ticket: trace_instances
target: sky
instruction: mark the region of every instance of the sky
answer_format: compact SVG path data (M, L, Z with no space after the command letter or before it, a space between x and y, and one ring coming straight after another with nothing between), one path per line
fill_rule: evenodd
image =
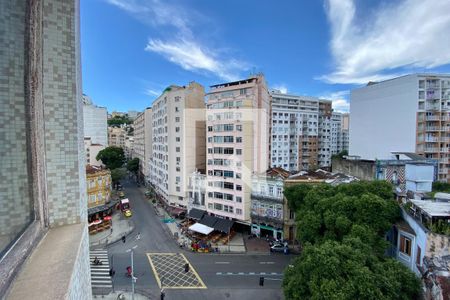
M252 74L263 72L269 87L292 94L314 96L332 100L335 111L349 112L350 90L371 82L417 72L450 73L450 0L316 0L312 1L234 0L221 1L195 0L81 0L81 33L83 92L91 97L95 104L107 107L109 112L134 110L141 111L152 104L167 86L173 84L183 86L194 80L203 85L207 92L210 85L246 78Z

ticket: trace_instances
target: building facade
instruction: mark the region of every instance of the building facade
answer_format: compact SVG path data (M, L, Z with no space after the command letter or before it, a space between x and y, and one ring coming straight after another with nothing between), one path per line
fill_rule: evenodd
M205 199L206 197L206 175L198 171L194 171L189 177L189 182L188 186L189 190L189 194L188 213L192 207L194 208L206 211Z
M103 166L102 162L96 159L97 156L100 151L106 148L104 145L98 144L93 144L91 139L90 137L86 138L85 136L84 141L86 160L86 164L94 166Z
M313 97L284 94L276 90L271 90L272 103L271 112L272 116L271 137L271 167L279 167L294 172L301 170L306 170L317 167L325 167L330 166L333 152L333 146L336 152L338 145L338 140L332 140L331 135L332 124L331 115L331 101L321 99Z
M87 95L83 95L83 115L84 133L84 137L90 138L93 144L99 144L105 146L109 145L108 144L107 115L107 110L105 107L101 107L94 105L91 99Z
M97 206L104 205L110 201L111 193L111 185L112 183L111 178L111 174L110 170L88 165L86 167L86 176L88 203L88 208L92 208Z
M205 170L205 116L204 87L192 81L188 86L170 86L153 102L152 111L152 140L152 155L150 169L150 182L160 199L167 205L174 207L187 208L188 202L188 176L196 170Z
M257 236L274 238L279 240L284 239L283 229L284 223L284 208L285 198L283 194L284 180L289 177L289 172L280 168L269 169L265 174L256 174L252 176L251 209L251 220L252 218L251 230L252 234L256 234Z
M132 157L135 158L139 158L139 176L142 181L147 182L150 178L150 162L152 155L152 108L146 108L143 112L137 115L133 122L134 132L134 139Z
M2 167L0 171L0 196L2 204L0 210L0 295L7 299L92 299L90 276L89 251L85 171L85 159L83 141L83 109L82 105L79 30L79 1L74 0L60 1L49 0L37 1L18 0L14 1L0 1L0 42L2 49L0 53L0 126Z
M207 170L206 203L208 213L235 220L250 226L252 173L264 173L268 168L269 163L270 113L270 97L263 74L246 79L212 86L207 96Z
M127 136L127 131L125 127L124 126L118 127L111 126L109 127L108 128L108 146L116 146L125 149L125 143Z
M392 151L414 152L426 158L439 160L438 180L449 182L450 178L449 158L450 154L449 148L450 138L450 75L436 74L412 74L376 83L372 83L364 87L351 91L351 103L352 119L350 123L350 154L359 156L364 159L389 159Z

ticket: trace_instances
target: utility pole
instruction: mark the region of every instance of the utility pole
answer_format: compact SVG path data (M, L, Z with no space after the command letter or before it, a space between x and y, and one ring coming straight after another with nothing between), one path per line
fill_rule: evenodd
M134 287L135 279L138 279L134 277L134 263L133 258L134 251L132 251L138 247L137 245L136 245L131 248L125 251L127 252L131 252L131 277L132 295L132 300L134 300Z

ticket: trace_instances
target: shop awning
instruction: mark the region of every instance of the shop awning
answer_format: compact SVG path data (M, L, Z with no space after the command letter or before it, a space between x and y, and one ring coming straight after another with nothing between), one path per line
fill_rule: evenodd
M186 211L186 209L185 208L175 207L171 207L170 210L170 214L173 215L177 216L178 215L181 213Z
M215 223L217 222L218 218L211 216L207 214L205 214L199 222L200 223L209 227L214 228Z
M229 233L230 230L234 222L231 220L218 218L217 222L214 225L214 229L218 231L220 231L225 233Z
M94 214L108 210L115 206L119 201L117 199L116 201L112 201L104 205L102 205L91 208L88 209L88 215L94 215Z
M195 219L200 221L206 212L203 210L198 209L194 208L192 208L189 212L189 218Z
M214 229L205 225L198 223L195 224L189 227L189 231L190 230L206 235L210 234Z

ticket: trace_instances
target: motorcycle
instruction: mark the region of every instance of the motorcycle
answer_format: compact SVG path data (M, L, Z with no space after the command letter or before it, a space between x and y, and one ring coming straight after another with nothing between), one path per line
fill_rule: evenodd
M132 270L131 266L128 266L126 269L127 271L125 275L128 277L131 277L132 275Z

